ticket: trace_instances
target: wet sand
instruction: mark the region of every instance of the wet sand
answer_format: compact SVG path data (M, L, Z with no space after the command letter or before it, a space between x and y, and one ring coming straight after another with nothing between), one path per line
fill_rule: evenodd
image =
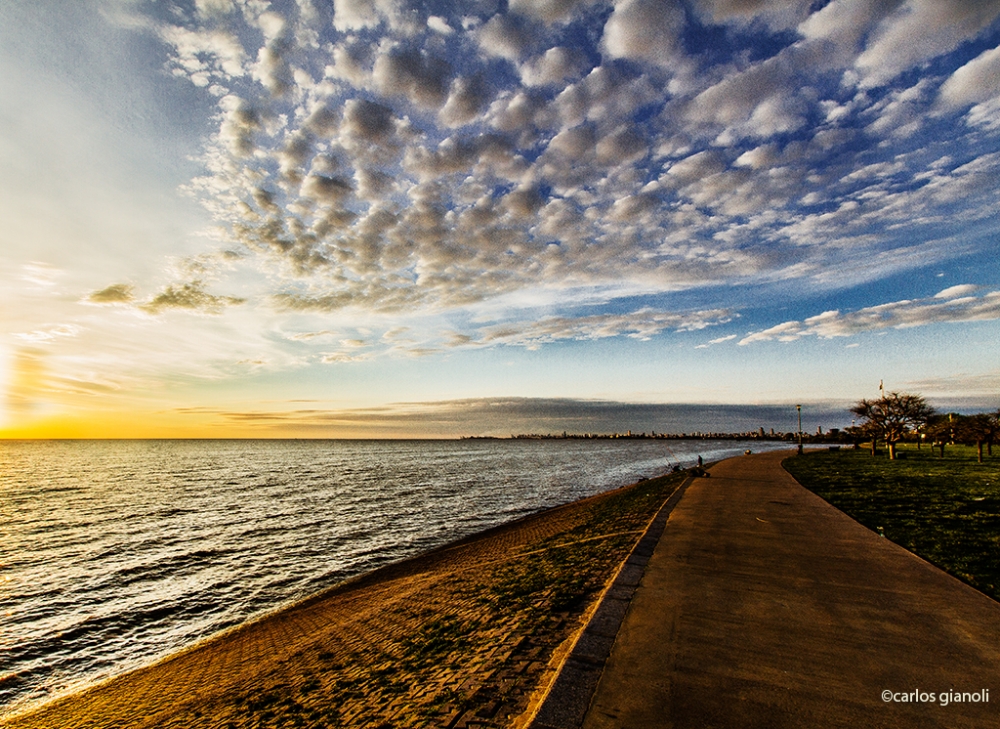
M651 480L538 514L372 573L202 643L169 658L0 723L7 729L135 727L204 727L222 729L253 727L517 727L551 680L568 644L585 622L587 614L663 502L682 481L678 476Z

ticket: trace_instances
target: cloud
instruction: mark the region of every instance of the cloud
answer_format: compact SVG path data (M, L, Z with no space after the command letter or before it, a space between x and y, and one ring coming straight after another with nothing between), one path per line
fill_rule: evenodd
M286 337L292 341L308 341L316 338L334 336L335 332L328 330L321 330L323 331L306 332L289 335Z
M685 22L683 7L673 0L619 0L615 3L613 12L604 28L602 46L610 57L644 61L665 66L677 61L681 50L679 36Z
M966 297L974 293L980 287L970 284L956 285L945 289L935 294L934 298L948 300L962 298Z
M127 284L113 284L103 289L93 292L86 297L85 301L97 304L125 304L134 301L134 286Z
M667 170L670 179L676 179L682 184L698 181L715 174L723 172L727 167L724 155L719 150L704 150L673 163Z
M521 79L527 87L554 86L579 77L583 72L586 60L582 55L567 48L559 46L548 49L544 54L528 60L521 66L520 71Z
M419 107L435 109L441 106L447 98L449 81L452 74L452 67L450 63L427 52L419 49L397 46L379 55L375 62L372 73L373 82L386 96L403 96Z
M930 299L906 300L860 309L852 312L828 311L801 321L788 321L767 329L747 335L738 344L745 345L761 341L791 342L806 336L825 338L841 337L893 328L897 329L924 326L932 324L1000 320L1000 291L991 292L978 297L967 295L976 288L966 284L948 288Z
M983 151L982 131L1000 123L1000 111L980 90L995 66L992 51L970 61L954 52L931 77L900 83L901 70L941 55L983 32L996 15L990 3L836 0L823 4L792 0L653 0L509 2L427 9L395 0L337 0L332 9L296 2L262 13L209 4L195 17L158 21L175 54L173 72L226 89L217 101L216 133L206 141L205 174L187 186L206 205L232 249L239 248L270 280L261 298L282 315L344 311L451 311L543 293L547 301L572 288L590 304L605 303L610 289L622 297L749 283L765 287L789 281L837 287L971 251L982 243L958 243L946 220L985 226L997 203L987 198L999 163ZM922 50L890 53L906 28L929 42ZM947 138L956 117L970 104L961 133ZM709 47L698 41L706 31L721 41ZM944 24L913 30L915 18ZM955 163L933 167L948 154Z
M866 88L882 84L912 66L950 51L979 34L1000 15L1000 5L994 0L907 0L881 21L864 51L857 59L855 66L861 74L861 85Z
M428 27L434 31L446 35L450 35L456 31L450 26L445 18L438 16L430 16L427 21Z
M919 392L926 392L932 396L951 395L958 393L968 396L973 393L985 395L989 398L985 403L985 407L978 405L983 409L996 409L997 404L996 393L1000 391L1000 369L990 372L977 374L959 373L945 377L928 378L911 381L905 384L907 389Z
M386 22L392 25L398 25L402 22L403 4L397 0L335 0L334 5L334 26L338 31L345 32L362 30L376 27Z
M961 106L990 100L1000 94L1000 46L986 51L953 72L940 89L941 99L950 106Z
M256 149L255 139L256 135L264 130L264 115L262 111L246 100L234 95L228 95L220 101L222 122L219 133L219 139L233 155L238 158L250 156Z
M525 21L523 16L498 14L488 20L478 32L477 37L480 47L486 54L502 58L511 61L517 61L526 54L536 41L536 33L531 24Z
M59 325L40 330L36 330L29 332L17 332L12 335L17 339L34 344L45 344L64 337L74 337L78 336L81 330L79 326L73 325Z
M370 142L382 142L388 139L395 131L395 121L392 109L388 106L363 99L351 99L344 104L344 118L342 129L350 136Z
M592 340L622 336L643 340L647 340L665 331L693 331L731 321L737 315L730 311L719 309L680 313L642 309L628 314L601 314L572 317L562 316L545 318L536 322L513 322L482 329L479 335L478 344L502 344L537 348L543 344L564 340Z
M446 102L440 113L440 118L446 126L453 127L469 123L478 118L491 99L491 91L483 75L478 73L470 77L463 77L457 78L452 81Z
M729 335L710 340L709 342L699 345L694 348L699 349L707 348L714 345L719 344L726 342L731 341L737 338L737 335Z
M30 74L3 123L8 146L4 239L6 303L19 320L10 340L45 351L46 382L77 398L141 387L154 396L159 383L324 365L325 372L381 358L401 370L410 355L497 362L525 357L512 348L588 349L588 343L657 339L642 350L714 347L727 354L737 310L748 341L834 336L942 321L995 321L989 265L976 282L913 300L920 272L948 271L943 289L967 261L993 261L1000 217L996 29L995 3L843 0L825 2L745 0L552 0L462 3L343 0L327 3L200 0L176 11L156 3L127 3L139 22L94 37L123 40L142 62L122 77L59 61L60 79ZM133 127L149 123L162 157L137 152L119 183L128 194L106 196L99 178L116 166L110 145L98 145L77 174L61 173L103 124L122 151L134 143ZM183 191L204 205L209 219L203 237L183 232L205 224L168 213L174 185L190 174ZM94 261L56 260L62 271L35 270L29 283L18 278L17 256L41 260L88 236L67 255ZM750 318L748 299L784 307L781 318ZM814 317L800 308L806 293L840 311ZM837 293L862 283L851 299L892 288L872 301L843 305ZM19 190L34 175L41 205L23 205ZM142 225L93 229L124 216L143 217ZM134 105L128 78L157 102ZM65 103L46 103L69 85L84 90ZM92 53L116 48L78 34ZM90 103L102 107L91 119L74 108ZM199 262L199 249L220 252ZM225 316L176 317L177 312Z
M323 364L339 364L360 362L368 360L372 357L366 354L356 355L343 352L322 353L320 360Z
M697 124L712 124L724 130L717 140L726 144L744 137L767 137L801 128L806 122L809 100L803 93L796 66L811 62L811 55L793 47L785 52L725 78L696 96L685 111L688 119Z
M866 110L865 115L876 114L877 118L867 127L867 131L880 138L892 135L912 135L919 129L924 120L924 114L930 94L930 83L925 79L910 87L892 92L879 103Z
M860 51L866 37L875 30L882 21L904 4L907 0L880 0L876 2L869 0L833 0L807 18L798 26L799 32L808 39L830 41L827 48L839 56L838 60L843 63L852 58Z
M338 409L323 407L245 410L198 408L177 409L179 415L215 418L221 426L251 426L270 432L295 432L353 437L404 437L419 434L425 437L454 437L476 435L507 437L513 434L616 433L749 432L762 427L783 432L794 429L794 405L730 405L641 403L594 399L493 397L419 402L395 402L368 408ZM804 411L827 425L850 422L848 403L803 403Z
M511 12L529 16L547 23L560 23L568 21L578 12L587 9L599 0L509 0L508 5Z
M187 77L196 85L204 87L213 82L229 83L232 79L243 76L246 72L246 50L234 34L222 29L212 29L194 30L176 26L163 26L160 31L162 39L174 48L174 54L171 60L175 74Z
M291 90L295 82L293 70L288 58L292 49L290 39L287 34L289 29L285 18L274 12L266 12L259 15L258 22L268 42L259 50L257 60L253 67L253 75L273 96L282 97Z
M138 308L153 314L159 314L167 310L175 309L195 311L208 314L220 314L226 307L239 305L245 302L243 298L228 296L213 295L204 290L202 282L195 281L178 285L169 285L162 291L146 302L142 303Z

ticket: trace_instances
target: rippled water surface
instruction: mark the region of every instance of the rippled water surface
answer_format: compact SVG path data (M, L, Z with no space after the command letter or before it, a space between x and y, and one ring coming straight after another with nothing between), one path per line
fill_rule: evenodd
M151 661L209 635L365 571L532 512L665 472L671 464L690 465L700 453L707 461L742 452L747 443L628 440L504 441L49 441L0 443L0 717Z

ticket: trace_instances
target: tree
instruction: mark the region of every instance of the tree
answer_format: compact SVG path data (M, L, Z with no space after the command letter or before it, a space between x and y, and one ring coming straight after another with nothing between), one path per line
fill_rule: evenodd
M954 442L956 422L961 416L955 413L934 415L929 419L926 431L931 438L932 444L932 449L935 447L939 448L940 453L940 457L944 458L944 452L946 444Z
M894 392L872 400L862 399L850 411L864 420L860 427L865 434L872 438L874 452L876 440L880 438L886 442L890 460L896 459L896 445L907 432L925 425L935 412L920 395Z
M1000 435L1000 410L988 414L992 429L992 434L986 445L988 454L991 458L993 456L992 447Z
M980 413L973 415L959 417L955 425L955 438L964 442L975 442L977 447L978 462L983 464L983 444L992 444L998 434L998 418L993 414Z

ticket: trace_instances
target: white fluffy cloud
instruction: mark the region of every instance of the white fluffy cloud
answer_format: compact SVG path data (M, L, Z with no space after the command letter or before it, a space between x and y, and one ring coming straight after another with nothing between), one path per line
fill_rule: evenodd
M543 21L547 23L555 23L568 21L576 12L585 10L596 4L600 0L509 0L508 5L511 12L526 15Z
M868 87L880 85L910 67L950 51L977 35L1000 15L1000 4L995 0L908 0L879 22L864 51L857 59L855 65L862 77L862 85Z
M748 22L753 20L762 21L776 28L784 28L795 25L808 15L812 2L808 0L697 0L693 5L698 13L708 20L715 22Z
M207 174L192 184L235 245L254 256L276 282L266 301L287 312L446 310L483 305L528 291L594 290L591 302L607 302L606 291L659 295L706 286L799 279L831 286L858 270L874 277L912 265L900 250L919 250L938 261L953 244L942 223L953 216L982 223L996 205L984 197L998 162L966 152L941 165L948 144L931 153L910 140L949 114L967 113L970 126L987 129L1000 115L987 106L997 66L995 49L953 69L947 81L927 77L905 86L889 83L905 70L944 54L982 33L999 13L997 2L833 0L817 10L805 0L706 0L688 5L672 0L554 0L484 4L453 13L400 0L339 0L332 6L275 2L266 12L219 2L199 5L199 20L163 24L160 35L173 49L173 71L219 93L218 129L205 154ZM760 36L760 53L698 45L691 19L738 43ZM908 33L924 42L903 44Z
M549 49L543 54L531 59L521 66L521 77L525 85L529 87L559 85L575 79L583 70L585 61L579 54L568 48L558 46Z
M617 0L614 10L604 29L603 46L610 57L648 61L661 65L667 65L677 61L680 50L679 36L685 19L683 7L673 0Z
M398 0L334 0L334 26L341 32L357 31L377 27L384 22L394 26L399 26L403 19L404 9L404 4Z
M532 26L517 15L496 14L486 22L478 32L478 40L481 48L486 54L503 58L512 61L516 61L526 54L535 41L535 36Z
M955 71L941 87L940 93L944 102L953 106L972 104L989 100L1000 95L1000 46L984 52Z
M829 41L828 49L835 54L842 63L854 57L861 48L865 38L891 14L904 4L905 0L882 0L876 3L869 0L832 0L821 9L809 16L797 28L806 38Z

